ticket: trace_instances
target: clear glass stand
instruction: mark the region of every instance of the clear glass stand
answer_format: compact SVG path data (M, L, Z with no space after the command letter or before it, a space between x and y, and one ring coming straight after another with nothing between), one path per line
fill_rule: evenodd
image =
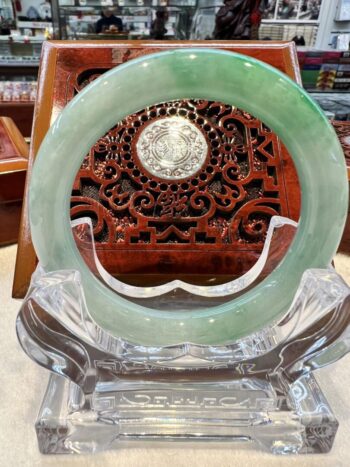
M36 423L39 446L42 453L86 453L123 446L133 446L137 440L153 444L178 441L185 444L199 442L255 444L277 454L327 452L332 446L338 423L311 372L316 369L336 361L350 350L350 289L332 268L305 271L291 307L280 320L252 335L223 346L205 346L187 342L169 347L145 347L112 336L94 322L85 306L84 295L77 271L63 271L45 272L39 265L17 319L17 333L24 351L39 364L53 371ZM91 224L86 220L73 225L80 251L94 272L118 293L148 307L187 306L187 310L229 301L236 294L262 280L283 256L296 230L296 224L289 220L275 217L271 222L263 252L257 264L245 276L223 285L208 287L193 287L179 281L145 289L124 284L109 276L98 261L91 235Z
M60 376L52 374L36 423L36 429L40 451L44 453L90 453L113 448L133 446L135 441L152 442L152 445L167 442L198 442L255 444L276 454L328 452L332 446L338 424L313 375L303 376L286 388L286 393L277 395L272 383L257 378L225 379L194 381L173 382L116 378L114 382L97 385L93 393L86 396L75 384Z

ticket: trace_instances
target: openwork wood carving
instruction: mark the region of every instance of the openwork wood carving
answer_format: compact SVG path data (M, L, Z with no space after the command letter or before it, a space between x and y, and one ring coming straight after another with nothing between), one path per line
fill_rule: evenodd
M349 173L350 165L350 122L348 121L333 121L332 123L335 130L337 134L343 149L347 167L348 167L348 171Z
M105 243L176 243L249 244L262 242L272 215L287 214L287 209L276 139L268 129L249 115L237 109L219 103L196 101L165 103L149 108L129 117L120 123L96 143L85 160L75 185L72 214L75 218L89 211L96 218L95 229L96 239ZM166 116L181 116L195 123L208 139L208 156L204 167L190 178L168 180L159 178L146 171L137 155L135 143L148 123Z
M222 103L194 100L163 103L140 111L120 122L97 142L85 159L74 185L72 200L72 218L88 215L93 218L95 240L98 248L115 252L136 249L164 250L174 256L185 247L193 253L198 250L234 252L250 250L257 253L261 251L270 220L273 215L291 216L288 205L283 159L279 140L265 125L244 111ZM191 127L198 149L198 166L196 171L191 166L189 176L179 170L179 165L173 165L176 169L167 171L148 164L144 153L150 150L145 141L156 144L158 150L168 152L166 135L161 135L162 127L173 120L181 120ZM168 154L169 158L180 161L188 150L197 157L195 146L190 147L189 141L178 139L176 146L176 154ZM79 91L98 76L103 70L94 69L77 76L75 92ZM124 264L119 272L131 271L130 264ZM226 261L225 269L232 271L232 261ZM298 185L295 176L293 185ZM212 265L215 270L215 258ZM200 269L199 262L195 269Z

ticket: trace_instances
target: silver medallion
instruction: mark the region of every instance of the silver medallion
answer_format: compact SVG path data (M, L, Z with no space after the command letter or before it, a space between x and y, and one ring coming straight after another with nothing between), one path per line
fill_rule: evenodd
M185 118L174 116L157 120L148 125L141 133L136 145L138 158L146 170L157 177L169 180L175 180L189 177L198 171L204 165L208 150L208 146L205 138L202 132L193 124Z

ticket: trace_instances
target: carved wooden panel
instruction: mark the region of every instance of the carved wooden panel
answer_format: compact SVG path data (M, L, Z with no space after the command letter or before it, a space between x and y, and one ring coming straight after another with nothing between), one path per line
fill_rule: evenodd
M192 101L167 103L142 110L120 122L96 143L85 160L74 184L72 198L72 217L91 213L94 220L97 253L103 265L114 275L140 275L144 284L146 275L159 275L160 280L169 280L172 275L192 275L190 280L200 282L197 276L216 277L226 275L235 276L243 274L255 263L260 254L269 219L276 213L298 219L301 198L293 164L286 150L276 136L260 122L244 112L221 103ZM82 41L68 42L44 43L30 157L31 165L50 122L54 121L65 106L86 84L114 66L141 55L168 49L190 47L210 47L239 52L267 62L281 70L300 83L300 77L294 45L289 43L219 42L206 41L193 43L185 41L147 42L98 41L86 43ZM175 114L190 121L204 137L208 148L203 165L189 176L173 180L155 176L141 164L137 152L137 143L143 130L153 122ZM35 256L30 240L28 217L24 212L14 286L14 297L23 296L35 265Z
M348 179L350 176L350 121L332 121L333 126L336 132L341 143L345 158L347 167L348 169Z
M279 153L279 143L275 135L259 121L243 111L217 102L197 101L176 101L151 107L129 117L118 124L95 144L81 167L74 186L72 202L72 217L78 217L91 213L95 219L95 238L100 243L111 244L141 244L184 243L192 246L205 243L238 248L263 243L271 215L289 215L283 170ZM148 123L169 116L181 116L195 123L207 137L209 149L207 159L203 168L190 178L168 181L146 172L138 157L135 142Z
M71 218L78 218L86 215L92 217L97 251L103 263L113 264L109 268L114 274L139 273L158 273L164 259L158 255L158 250L168 253L167 264L175 274L186 270L191 273L199 273L202 267L203 256L197 257L195 252L206 252L206 273L215 274L219 263L221 273L228 274L246 272L237 259L240 251L243 258L250 250L256 258L262 248L271 217L277 215L295 218L299 205L293 212L289 211L287 190L291 203L300 201L292 197L298 180L294 171L291 185L286 179L281 145L275 134L261 122L242 110L223 103L194 100L185 100L164 103L147 108L127 117L96 142L85 159L75 181L72 199ZM164 174L158 166L159 177L141 160L138 145L148 128L156 123L172 122L168 119L181 119L196 128L205 138L207 147L204 165L190 177L177 177L175 173ZM75 92L79 91L99 76L102 70L86 70L76 77ZM186 249L192 251L191 264L185 263L178 254ZM137 255L140 250L148 254L147 260ZM289 171L293 171L291 158L287 155ZM224 252L226 260L224 264L219 258Z

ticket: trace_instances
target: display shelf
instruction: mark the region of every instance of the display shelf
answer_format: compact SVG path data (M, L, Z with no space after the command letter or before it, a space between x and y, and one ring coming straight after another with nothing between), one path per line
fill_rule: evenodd
M266 37L275 41L280 41L291 40L297 35L304 35L305 43L310 46L314 45L316 38L319 23L318 14L316 19L311 19L311 9L307 6L307 11L302 11L303 4L302 0L291 0L294 14L290 17L286 18L282 15L282 3L278 0L275 2L269 1L270 5L263 16L262 23L260 27L259 36L262 39ZM194 16L191 31L191 39L205 39L212 38L215 25L215 16L224 2L220 0L198 0L197 9ZM321 5L321 0L315 0L318 10Z
M340 121L345 121L350 120L350 97L349 92L340 92L342 93L335 92L331 93L327 92L321 92L317 91L311 93L312 97L320 106L325 112L329 119Z
M313 88L304 87L307 91L308 92L313 95L315 94L328 95L326 94L334 95L341 94L345 95L349 94L349 90L340 90L342 89L337 90L329 89L325 89L323 90L318 88L312 87Z
M270 1L267 10L265 11L264 18L268 20L275 21L291 22L296 21L301 22L314 21L318 21L320 14L322 3L323 0L315 0L306 2L305 0L289 0L288 4L283 4L282 0L278 0L274 1Z
M31 37L32 41L26 42L23 37L19 36L15 38L0 37L0 82L18 82L19 84L29 82L35 82L37 78L42 42ZM21 95L16 95L14 101L11 96L7 96L5 101L0 100L0 115L12 118L24 137L30 137L31 131L34 108L34 101L29 101L30 95L26 96L26 100L21 100Z
M298 56L304 87L310 92L335 93L344 92L348 92L350 89L350 51L328 50L320 50L315 48L301 47L298 50Z
M0 0L0 28L1 34L6 34L10 31L9 30L13 28L15 24L14 8L11 0Z
M15 66L24 67L35 67L39 66L40 57L32 57L20 56L18 57L10 55L0 55L0 68L3 67L11 67Z
M197 4L197 0L187 0L183 2L177 0L164 6L161 1L152 1L148 0L140 4L128 1L127 3L114 7L116 16L122 19L126 38L144 38L149 37L152 21L155 19L157 10L162 10L166 9L169 15L165 25L167 32L164 36L179 39L187 39L190 35L191 22ZM53 0L53 13L54 29L57 33L58 38L63 39L84 39L88 38L101 39L106 39L106 34L95 34L95 24L100 19L102 10L111 6L101 4L101 2L93 1L81 6L77 4L73 5L66 2L62 3L58 0Z
M301 25L299 24L305 25L309 25L307 24L313 25L318 24L318 20L308 20L298 19L300 20L294 19L290 20L276 19L265 19L263 20L264 24L294 24Z
M32 74L36 77L40 60L41 50L43 40L36 37L30 37L19 35L13 35L9 36L0 36L0 74L13 74L12 70L19 75L23 73L25 75Z
M177 3L172 3L174 4L169 4L165 6L159 5L151 5L147 4L139 5L135 4L119 5L115 10L121 10L129 8L135 9L150 8L155 9L168 8L166 9L173 8L193 8L196 4L190 5L184 5ZM60 5L60 10L65 9L76 10L80 12L88 11L92 9L96 9L101 10L107 8L99 3L95 3L84 6L64 5ZM119 18L122 15L118 14Z
M44 29L52 27L52 22L36 21L17 21L17 28L22 29L22 28L31 29Z

